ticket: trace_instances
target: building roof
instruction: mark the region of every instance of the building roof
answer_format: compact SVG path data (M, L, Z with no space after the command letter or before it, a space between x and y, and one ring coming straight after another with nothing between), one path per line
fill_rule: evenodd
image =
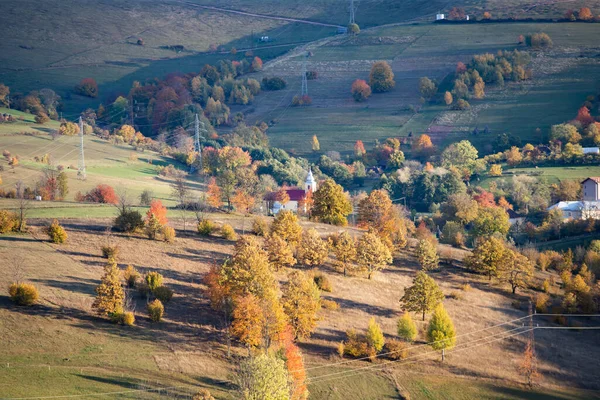
M597 183L600 183L600 177L589 177L587 178L581 182L582 184L589 180L591 180Z
M286 191L289 197L290 201L301 201L305 199L306 194L304 190L299 188L289 188L291 189L286 189ZM265 195L264 199L268 201L277 201L277 193L279 192L270 192Z
M562 211L571 211L594 210L600 210L600 201L562 201L550 206L547 210L549 211L555 209L559 209Z
M524 218L524 216L518 213L511 209L507 209L506 211L509 216L509 219L513 219Z

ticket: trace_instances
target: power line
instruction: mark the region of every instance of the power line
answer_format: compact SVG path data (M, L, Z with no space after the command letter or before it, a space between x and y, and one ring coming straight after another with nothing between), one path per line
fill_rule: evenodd
M84 180L86 179L86 171L84 153L84 140L83 121L81 115L79 118L80 140L80 153L79 160L78 171L77 175L79 179Z

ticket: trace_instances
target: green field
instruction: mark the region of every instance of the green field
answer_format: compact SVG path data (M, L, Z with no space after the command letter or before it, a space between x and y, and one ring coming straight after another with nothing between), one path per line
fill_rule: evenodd
M264 74L283 73L290 84L286 91L264 93L250 108L250 119L271 121L273 125L269 132L273 145L296 150L299 154L308 154L310 150L310 137L315 134L320 138L322 151L335 150L350 151L355 140L360 139L370 145L377 139L428 132L439 145L467 137L483 151L491 151L489 144L498 133L508 132L520 136L524 142L538 143L547 140L550 126L573 118L587 95L594 94L600 77L600 61L592 49L595 45L598 26L593 24L491 23L492 24L446 25L428 24L374 28L361 33L357 38L347 39L337 38L311 49L313 54L308 67L319 72L319 79L308 83L313 103L311 107L297 108L289 107L291 98L300 91L300 80L296 75L301 66L301 58L292 56L265 68ZM465 112L453 112L438 104L419 104L418 79L424 75L441 82L453 72L458 61L468 62L474 54L515 49L517 35L541 31L548 33L554 39L554 48L545 52L532 52L533 79L519 84L507 83L504 88L487 86L485 100L471 100L472 109ZM390 93L375 94L365 103L352 102L349 89L354 79L367 79L371 63L379 59L387 59L395 72L396 86ZM487 126L491 133L486 137L469 135L476 126L481 132ZM412 107L421 111L414 114ZM540 127L541 135L535 133Z

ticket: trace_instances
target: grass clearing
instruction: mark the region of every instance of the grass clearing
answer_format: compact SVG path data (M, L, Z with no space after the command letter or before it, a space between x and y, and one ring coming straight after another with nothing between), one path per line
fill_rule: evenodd
M320 138L322 151L337 150L350 154L354 142L359 138L371 147L376 139L424 133L429 133L437 144L444 145L463 138L471 139L481 150L490 151L489 144L499 133L509 132L521 137L524 143L546 141L550 126L573 118L586 96L593 92L600 75L600 61L594 53L596 26L592 24L568 23L492 23L488 24L452 25L426 24L384 27L367 30L355 38L335 38L306 49L314 52L307 69L319 72L319 79L307 83L314 105L302 108L289 107L291 100L300 90L301 50L266 64L263 74L283 74L289 82L288 88L280 92L268 92L247 110L251 121L272 121L269 133L273 145L294 150L303 155L311 154L310 139L314 133ZM419 105L418 79L424 75L441 82L453 72L458 61L468 62L474 54L515 49L518 35L540 31L548 33L554 40L555 48L546 52L533 52L534 80L521 83L508 83L504 88L487 87L485 100L471 102L472 110L464 112L454 112L438 104ZM396 86L390 93L374 94L366 103L355 103L350 96L350 85L354 79L367 79L372 61L387 59L391 64L396 77ZM489 136L472 136L471 132L477 127L482 131L486 125L490 131ZM548 112L548 104L552 100L552 112ZM536 134L536 128L541 128L542 136ZM420 108L418 114L411 111Z

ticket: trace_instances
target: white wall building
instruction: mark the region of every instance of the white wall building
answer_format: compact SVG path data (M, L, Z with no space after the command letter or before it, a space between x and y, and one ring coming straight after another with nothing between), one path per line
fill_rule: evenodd
M293 188L285 189L289 197L289 201L284 204L280 203L277 199L277 192L268 193L265 197L266 202L267 200L267 208L271 214L275 215L282 210L290 210L294 212L298 212L298 208L306 198L307 194L310 192L315 192L317 189L317 183L312 173L311 169L309 169L304 185L304 188ZM306 212L306 208L302 211Z
M558 209L562 211L564 219L587 219L591 218L596 219L600 219L600 177L590 177L581 182L582 188L582 201L561 201L551 206L546 210L550 211L556 209Z

